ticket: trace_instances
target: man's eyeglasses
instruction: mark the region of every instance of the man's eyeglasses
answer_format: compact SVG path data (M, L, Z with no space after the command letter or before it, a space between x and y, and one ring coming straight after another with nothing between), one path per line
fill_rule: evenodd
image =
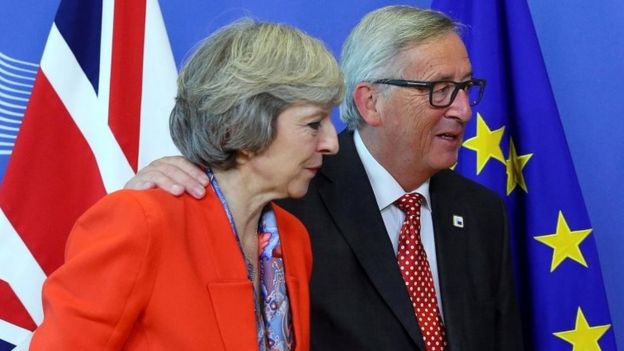
M483 96L486 81L481 79L473 79L462 82L448 81L419 81L396 79L381 79L373 81L374 84L384 84L423 90L428 90L429 94L429 101L431 106L441 108L447 107L451 105L455 99L460 89L464 91L467 95L471 106L478 104Z

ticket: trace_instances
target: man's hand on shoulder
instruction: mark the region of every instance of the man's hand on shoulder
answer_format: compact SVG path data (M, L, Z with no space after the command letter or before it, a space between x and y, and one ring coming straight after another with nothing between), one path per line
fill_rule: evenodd
M144 190L157 187L174 195L178 196L186 192L192 196L199 199L205 195L205 188L208 184L209 180L205 172L186 159L180 156L173 156L162 158L154 161L142 169L132 178L125 184L124 189Z

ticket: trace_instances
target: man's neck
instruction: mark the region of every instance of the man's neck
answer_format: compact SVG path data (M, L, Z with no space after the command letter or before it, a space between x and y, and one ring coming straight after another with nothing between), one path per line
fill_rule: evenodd
M424 171L422 167L418 167L418 162L411 159L410 155L400 155L390 148L384 148L384 146L390 143L378 142L375 136L365 128L358 129L358 131L364 145L373 158L383 167L384 167L406 192L410 192L417 188L430 178L434 173L428 171Z

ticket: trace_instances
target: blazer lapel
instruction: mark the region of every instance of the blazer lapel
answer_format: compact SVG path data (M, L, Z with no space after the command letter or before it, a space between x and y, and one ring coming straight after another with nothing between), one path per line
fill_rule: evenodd
M398 267L394 253L379 211L376 202L371 186L356 150L353 140L353 132L342 132L339 137L340 151L336 156L326 158L322 173L331 181L327 182L318 182L318 191L345 240L349 244L362 267L385 302L402 324L406 331L419 347L424 350L423 340Z
M198 271L205 280L205 286L213 308L215 318L226 349L241 350L257 343L256 326L256 319L254 313L253 289L252 284L247 277L247 273L241 251L233 234L225 212L216 194L208 187L206 197L201 200L201 210L207 224L200 236L200 242L204 245L204 249L199 251L205 254L197 258L198 263Z
M280 242L285 270L285 279L288 292L288 297L290 305L292 321L295 338L295 342L299 344L302 339L306 339L306 346L309 342L309 293L307 287L308 281L303 281L301 283L295 274L289 274L289 269L296 269L303 265L301 261L297 264L296 260L301 259L302 253L298 250L301 248L291 241L291 237L285 233L298 230L289 226L290 222L282 221L281 216L282 209L278 207L273 206L276 215L278 228L280 235ZM299 284L306 284L302 286Z

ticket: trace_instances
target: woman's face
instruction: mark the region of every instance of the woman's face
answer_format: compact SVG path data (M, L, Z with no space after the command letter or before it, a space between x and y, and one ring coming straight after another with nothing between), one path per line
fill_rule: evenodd
M249 163L253 170L268 187L267 191L275 193L275 198L284 198L288 197L297 198L304 196L307 192L310 181L319 170L322 164L323 155L334 154L338 151L338 143L335 129L330 118L331 107L307 103L298 103L290 106L277 117L275 139L264 151L250 158Z

